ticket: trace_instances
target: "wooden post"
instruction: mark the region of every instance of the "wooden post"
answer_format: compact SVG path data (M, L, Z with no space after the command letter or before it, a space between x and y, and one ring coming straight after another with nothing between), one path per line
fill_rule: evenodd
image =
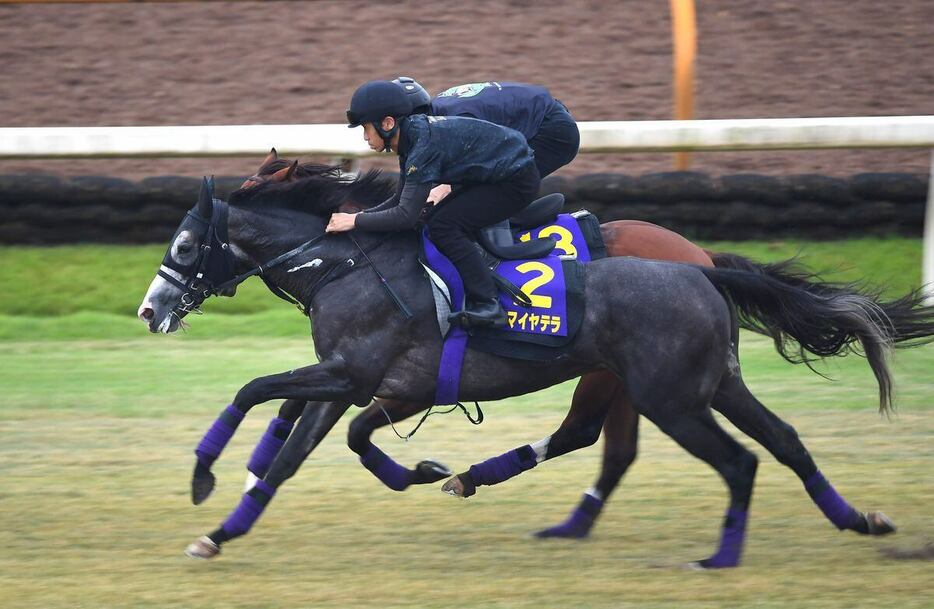
M670 0L671 15L672 19L675 111L674 118L678 120L693 120L693 92L694 70L697 42L695 0ZM687 170L690 163L689 152L676 152L675 157L675 167L679 170Z

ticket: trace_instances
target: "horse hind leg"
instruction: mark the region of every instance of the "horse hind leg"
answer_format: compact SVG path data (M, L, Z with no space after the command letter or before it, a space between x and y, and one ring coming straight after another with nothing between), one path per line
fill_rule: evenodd
M541 538L558 538L583 539L589 535L607 500L631 464L636 460L639 415L632 407L621 381L611 372L594 372L583 377L575 390L571 412L593 402L608 403L607 415L603 426L604 448L600 474L594 486L586 491L577 506L565 521L555 526L538 531L535 536Z
M558 430L553 434L535 443L522 446L472 466L468 470L451 478L442 486L442 490L448 494L465 498L472 496L479 486L498 484L533 468L540 462L592 445L598 438L609 408L609 402L584 403L578 408L572 408Z
M727 485L730 495L730 502L724 518L718 550L710 557L689 564L693 568L709 569L735 567L739 565L744 545L748 514L758 462L757 457L732 438L718 425L708 408L697 410L666 409L661 411L657 409L644 412L658 427L694 456L706 462L718 472Z
M823 476L792 426L783 421L758 401L744 384L740 375L736 374L725 378L711 404L713 408L720 412L738 428L766 448L779 462L788 467L800 478L809 495L828 520L840 530L851 530L861 534L883 535L897 531L894 523L881 512L862 513L853 508Z
M377 447L370 439L373 431L390 423L396 423L429 408L430 404L417 403L394 400L376 400L371 404L351 422L348 432L348 446L360 456L361 464L389 488L396 491L402 491L415 484L433 483L451 475L451 470L441 463L432 459L425 459L418 463L414 469L409 469L399 464Z

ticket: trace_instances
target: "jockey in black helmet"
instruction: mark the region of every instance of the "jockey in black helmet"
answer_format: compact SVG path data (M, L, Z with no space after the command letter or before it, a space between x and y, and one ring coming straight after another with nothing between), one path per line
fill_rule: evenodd
M493 81L461 85L449 88L433 99L419 83L410 77L399 77L393 81L404 89L410 100L414 112L437 116L464 116L488 121L522 132L535 155L535 161L542 178L573 161L578 152L580 136L576 122L562 103L552 97L548 90L541 86L510 82L497 82ZM429 198L435 203L451 190L443 184L433 190Z
M463 117L430 117L420 114L410 115L411 106L403 89L390 81L372 81L360 86L353 95L347 116L350 127L363 126L365 139L372 149L397 152L400 162L400 181L395 195L376 207L359 214L333 213L327 231L338 232L358 228L371 231L394 231L414 228L432 185L440 183L457 184L459 190L436 209L427 222L429 233L437 248L451 260L461 275L467 297L464 317L468 324L505 324L505 314L498 300L491 275L472 239L477 230L508 218L527 206L537 195L540 179L532 152L521 133L489 122Z

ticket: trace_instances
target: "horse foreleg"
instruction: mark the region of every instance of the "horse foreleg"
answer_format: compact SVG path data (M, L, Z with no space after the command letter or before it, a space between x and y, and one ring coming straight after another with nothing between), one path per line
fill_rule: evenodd
M255 379L241 388L234 400L221 414L205 434L195 451L197 457L192 480L192 500L197 506L207 498L215 486L215 478L209 469L229 442L246 413L255 405L276 398L290 399L303 402L310 401L354 401L353 388L344 371L342 361L327 361L318 364Z
M639 415L632 407L621 383L616 376L608 372L594 372L583 377L575 390L572 406L572 413L595 401L608 403L607 415L603 426L604 446L603 460L600 474L594 486L586 491L577 506L563 523L537 532L535 536L542 538L556 537L577 539L587 537L600 514L606 501L636 457L637 449Z
M593 444L598 438L609 408L609 401L582 404L577 410L572 409L555 433L535 443L519 447L501 455L471 466L469 470L453 477L443 485L442 490L449 494L466 498L476 493L477 486L497 484L535 467L541 462Z
M351 422L348 433L348 446L359 455L362 464L390 489L401 492L413 484L433 483L451 475L451 471L441 463L428 459L419 462L413 470L400 465L371 442L370 438L374 430L391 423L396 423L429 408L429 404L380 399L373 402Z
M263 479L268 471L270 466L291 432L299 416L314 417L318 416L320 408L305 409L306 402L302 400L285 400L280 408L278 415L271 420L266 430L254 449L247 466L248 473L244 488L244 493L254 486L257 480Z
M222 544L247 533L259 518L281 484L296 473L301 464L321 441L351 404L332 402L324 403L308 402L297 426L273 461L264 480L260 480L244 494L239 505L228 516L220 527L210 534L200 538L188 546L185 553L192 558L211 558L219 553Z

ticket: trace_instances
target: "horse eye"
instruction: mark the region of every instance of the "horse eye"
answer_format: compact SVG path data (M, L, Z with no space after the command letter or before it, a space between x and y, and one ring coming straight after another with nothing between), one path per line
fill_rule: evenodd
M183 243L179 244L177 250L179 254L186 254L192 251L192 245L189 243Z

